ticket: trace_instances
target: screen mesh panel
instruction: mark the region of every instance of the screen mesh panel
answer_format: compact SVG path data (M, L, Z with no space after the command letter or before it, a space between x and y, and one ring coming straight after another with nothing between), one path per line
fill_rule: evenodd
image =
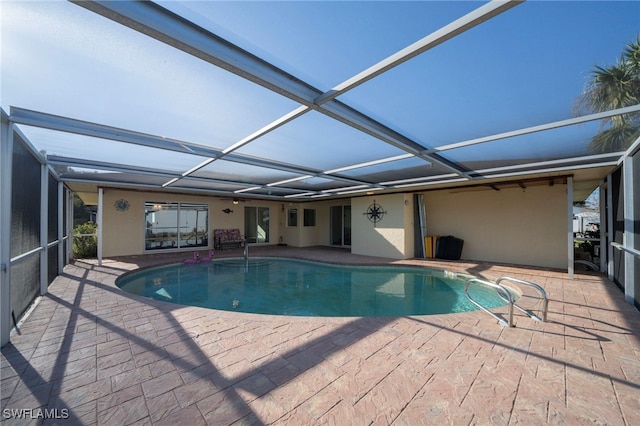
M50 243L58 239L58 183L56 179L49 173L48 180L48 227L47 231L48 237L47 241Z
M613 241L622 244L624 232L624 186L622 169L620 168L612 174L612 186L611 190L612 200L613 230ZM619 250L613 250L614 272L614 281L616 285L624 291L625 265L625 253Z
M69 191L65 189L63 192L63 210L62 208L63 216L63 233L62 231L63 237L63 253L67 253L67 243L69 234L68 229L67 223L68 219L68 211L67 207L69 199L69 195L70 195ZM63 256L63 266L67 264L67 256Z
M48 261L47 270L47 283L50 285L59 273L58 262L58 245L50 247L47 251L47 257Z
M12 175L12 181L18 184L12 185L11 246L11 258L34 249L40 245L40 193L41 189L40 174L40 164L26 148L21 138L15 134L14 141Z
M11 266L11 308L12 312L18 320L32 302L39 295L40 282L40 255L34 255Z
M11 258L37 248L40 244L41 182L40 178L41 170L41 165L28 150L19 135L14 134L12 173L12 179L14 183L12 187L11 230ZM29 305L39 293L40 281L40 255L34 255L11 266L11 308L17 319L20 317Z

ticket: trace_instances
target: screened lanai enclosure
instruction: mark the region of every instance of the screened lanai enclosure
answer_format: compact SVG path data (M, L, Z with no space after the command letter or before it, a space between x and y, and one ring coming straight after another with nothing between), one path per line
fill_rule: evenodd
M596 1L507 2L269 2L7 1L0 3L2 36L2 124L0 218L2 229L2 344L6 343L13 323L69 262L72 233L70 223L73 193L97 205L104 188L152 193L141 204L148 206L135 223L159 223L156 216L177 221L179 208L189 212L189 224L178 223L192 234L172 237L175 243L209 248L214 218L203 199L247 201L311 205L332 201L330 217L363 218L351 200L395 194L421 194L439 190L500 192L511 187L566 185L566 214L562 219L567 269L572 276L574 237L571 230L571 205L597 192L601 214L598 269L618 285L631 303L640 304L640 211L639 96L597 107L588 99L594 92L594 70L621 63L624 51L639 40L640 3ZM245 210L245 220L256 228L254 239L276 244L282 236L268 226L269 213L248 205L228 208L224 219ZM361 235L333 224L331 239L355 247ZM140 234L142 252L163 246L154 228L150 237ZM625 137L608 143L604 136L622 122L626 127ZM181 201L163 201L163 194L188 197ZM307 213L300 209L300 226L307 226ZM157 214L156 202L172 207ZM324 218L313 210L313 227Z

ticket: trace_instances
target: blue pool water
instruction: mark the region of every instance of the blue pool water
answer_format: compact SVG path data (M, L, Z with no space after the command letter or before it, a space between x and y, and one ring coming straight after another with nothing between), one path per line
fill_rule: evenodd
M344 266L280 258L239 258L235 259L221 259L193 265L177 264L147 269L128 274L117 281L117 285L125 291L150 298L178 304L249 313L298 316L399 316L439 314L471 311L477 309L464 294L464 279L458 279L443 271L410 267ZM503 305L504 301L497 296L496 291L475 285L470 290L471 295L489 308Z

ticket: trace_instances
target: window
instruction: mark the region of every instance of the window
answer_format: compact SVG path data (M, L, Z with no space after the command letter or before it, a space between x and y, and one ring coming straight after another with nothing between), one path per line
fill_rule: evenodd
M314 209L304 209L303 215L304 215L303 221L303 225L306 227L316 226L316 210Z
M297 209L288 209L287 222L287 226L292 227L297 227Z
M201 204L179 203L145 202L145 220L146 224L145 245L145 250L175 249L199 247L208 247L208 205Z

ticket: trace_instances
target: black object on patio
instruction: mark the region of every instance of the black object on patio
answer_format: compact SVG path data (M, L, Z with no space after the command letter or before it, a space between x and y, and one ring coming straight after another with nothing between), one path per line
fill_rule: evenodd
M464 240L457 238L453 236L443 236L438 238L436 245L436 258L440 259L451 260L459 260L461 256Z

